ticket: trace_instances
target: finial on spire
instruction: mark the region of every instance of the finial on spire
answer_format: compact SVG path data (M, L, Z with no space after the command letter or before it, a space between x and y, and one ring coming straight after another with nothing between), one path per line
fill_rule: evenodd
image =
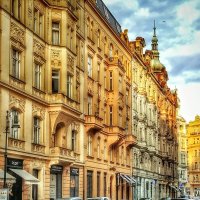
M154 31L154 36L156 36L156 30L155 23L155 19L154 22L154 29L153 27Z

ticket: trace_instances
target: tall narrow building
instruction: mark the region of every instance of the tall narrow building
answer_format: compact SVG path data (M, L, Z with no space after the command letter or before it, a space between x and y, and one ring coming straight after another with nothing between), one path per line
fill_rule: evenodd
M143 49L145 45L145 40L141 37L137 37L135 41L131 44L133 53L132 72L132 132L137 136L137 143L133 148L133 174L137 181L135 185L135 199L146 198L158 199L169 196L174 198L177 194L177 189L178 179L177 170L178 154L177 152L178 148L176 126L176 119L177 97L176 91L171 91L167 85L168 76L166 69L159 60L158 41L156 34L155 21L154 23L154 31L152 41L152 50L147 50L143 55Z
M193 196L200 196L200 116L198 115L197 115L194 120L189 122L187 125L187 129L188 147L188 177L189 175L188 182L187 193L188 193Z
M6 184L10 189L10 199L20 200L41 199L54 199L72 196L83 196L84 150L84 129L83 104L84 100L83 96L84 78L83 72L84 60L84 1L75 1L29 0L0 1L0 47L0 144L0 169L6 170L14 177L16 183L12 184L7 179ZM6 144L6 138L5 129L8 129L7 165L4 165L5 161L4 156Z
M84 173L85 197L106 196L116 200L125 199L132 200L133 190L133 185L135 181L132 177L132 170L131 166L132 162L132 153L131 148L136 141L135 137L131 131L131 59L132 55L129 46L127 31L122 32L120 25L110 12L102 0L93 1L87 0L85 6L86 33L85 48L85 78L86 82L84 91L86 95L84 104L85 110L85 141L84 145L85 149L85 164Z

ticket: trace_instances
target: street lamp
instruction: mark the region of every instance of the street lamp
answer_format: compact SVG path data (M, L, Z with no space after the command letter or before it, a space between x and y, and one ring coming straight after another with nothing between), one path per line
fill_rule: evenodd
M3 188L6 188L6 183L7 167L7 148L8 140L8 136L10 125L10 118L9 120L10 115L9 111L7 111L6 116L6 127L5 131L6 135L5 140L5 144L4 159L4 179ZM10 128L18 128L16 129L20 128L20 125L18 123L18 116L13 116L14 118L14 123L12 123L12 127Z

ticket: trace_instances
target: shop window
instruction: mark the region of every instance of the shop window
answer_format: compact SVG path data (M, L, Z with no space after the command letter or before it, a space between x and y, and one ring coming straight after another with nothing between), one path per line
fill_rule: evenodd
M33 184L32 187L32 200L38 200L38 184ZM37 169L33 169L33 176L37 178L38 178L39 171Z
M77 168L70 168L70 197L78 197L79 195L79 169Z
M91 171L87 171L87 198L91 198L93 194L92 195L93 186L93 182L92 184L93 178L93 172Z

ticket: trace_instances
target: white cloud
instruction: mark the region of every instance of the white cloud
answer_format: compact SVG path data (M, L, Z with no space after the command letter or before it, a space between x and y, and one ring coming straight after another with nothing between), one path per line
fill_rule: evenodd
M191 84L189 85L178 85L178 95L180 99L181 108L180 111L181 115L185 118L187 122L194 120L194 117L198 114L199 116L200 112L200 108L199 104L200 100L200 93L197 91L200 91L200 84Z
M131 0L123 0L125 1L117 0L104 0L102 1L106 4L105 5L109 7L112 6L120 5L120 7L122 7L125 11L128 7L128 9L138 10L139 6L137 1L133 0L135 1Z
M147 8L141 8L138 10L137 11L135 14L136 16L143 17L149 17L150 15L149 9Z
M200 15L199 11L196 9L197 3L196 1L188 1L178 7L177 10L177 16L179 21L180 19L180 23L183 23L189 25L193 23Z

